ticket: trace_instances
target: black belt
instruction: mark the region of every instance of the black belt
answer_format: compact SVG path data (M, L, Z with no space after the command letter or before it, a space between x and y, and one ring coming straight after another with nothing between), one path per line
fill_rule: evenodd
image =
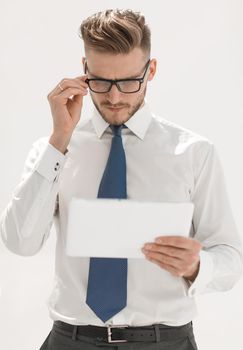
M191 331L192 333L192 322L189 323L182 326L177 326L173 327L160 324L155 324L150 326L132 327L124 325L109 325L105 327L102 327L90 325L80 326L82 325L76 326L59 321L54 321L53 329L66 335L75 338L79 336L84 336L93 338L94 340L108 342L106 343L137 342L154 342L175 340L181 338L188 336Z

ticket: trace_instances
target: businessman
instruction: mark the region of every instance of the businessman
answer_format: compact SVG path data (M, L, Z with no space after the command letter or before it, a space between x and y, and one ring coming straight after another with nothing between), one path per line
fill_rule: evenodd
M48 95L53 121L53 129L49 136L38 139L30 150L19 185L15 188L13 197L1 217L1 233L4 244L14 253L25 256L36 254L48 239L53 222L57 231L55 282L48 304L53 326L40 350L117 349L186 350L197 349L192 326L192 321L196 315L195 296L207 292L228 290L233 287L242 274L242 249L227 196L221 164L212 142L193 132L153 114L145 98L147 87L156 74L156 59L151 57L151 33L143 15L137 11L116 9L97 13L84 20L80 27L80 35L84 42L85 55L82 60L84 74L75 78L63 78ZM160 237L159 232L154 232L155 241L145 243L141 249L146 259L86 258L73 258L65 255L65 248L68 214L68 205L73 196L87 199L102 198L118 198L162 202L193 202L195 207L189 237L175 236ZM92 115L82 120L83 99L89 92L94 106ZM158 90L156 97L161 98ZM128 220L125 216L119 220Z

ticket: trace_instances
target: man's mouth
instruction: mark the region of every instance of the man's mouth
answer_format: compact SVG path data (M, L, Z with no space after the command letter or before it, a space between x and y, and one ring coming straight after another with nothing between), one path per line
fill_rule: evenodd
M120 107L117 107L107 106L108 109L113 110L119 110L124 108L124 106Z

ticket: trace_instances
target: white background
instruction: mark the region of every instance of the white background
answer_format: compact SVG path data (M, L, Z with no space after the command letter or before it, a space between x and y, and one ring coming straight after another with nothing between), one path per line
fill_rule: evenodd
M83 54L82 42L78 35L78 28L82 20L97 11L114 7L135 9L144 13L152 31L152 57L156 57L158 61L157 76L149 84L147 98L154 112L170 120L209 138L216 146L223 164L229 196L239 231L243 233L242 214L242 194L243 164L242 160L243 138L243 107L242 103L243 87L243 2L239 0L194 0L140 1L130 0L112 1L50 0L34 1L0 0L0 41L1 45L0 64L0 109L0 162L1 166L0 199L0 213L11 198L11 193L19 181L25 159L32 144L37 138L49 135L52 129L52 120L46 96L63 77L74 77L82 74L81 58ZM29 350L38 349L50 330L51 322L45 302L51 291L54 260L55 230L39 255L23 258L10 253L0 242L0 345L3 350ZM199 315L194 322L195 334L200 350L223 349L243 349L242 331L243 327L243 279L231 291L201 296L198 300ZM87 96L82 116L88 116L91 103Z

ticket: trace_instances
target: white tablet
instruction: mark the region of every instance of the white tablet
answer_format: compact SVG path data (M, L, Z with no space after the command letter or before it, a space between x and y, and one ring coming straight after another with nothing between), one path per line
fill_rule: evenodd
M141 250L145 242L152 242L156 237L160 236L173 235L188 236L190 231L194 206L191 202L184 203L170 202L166 203L162 202L143 202L125 199L102 199L86 200L78 198L73 198L70 203L68 217L66 247L66 254L72 257L108 257L145 258Z

